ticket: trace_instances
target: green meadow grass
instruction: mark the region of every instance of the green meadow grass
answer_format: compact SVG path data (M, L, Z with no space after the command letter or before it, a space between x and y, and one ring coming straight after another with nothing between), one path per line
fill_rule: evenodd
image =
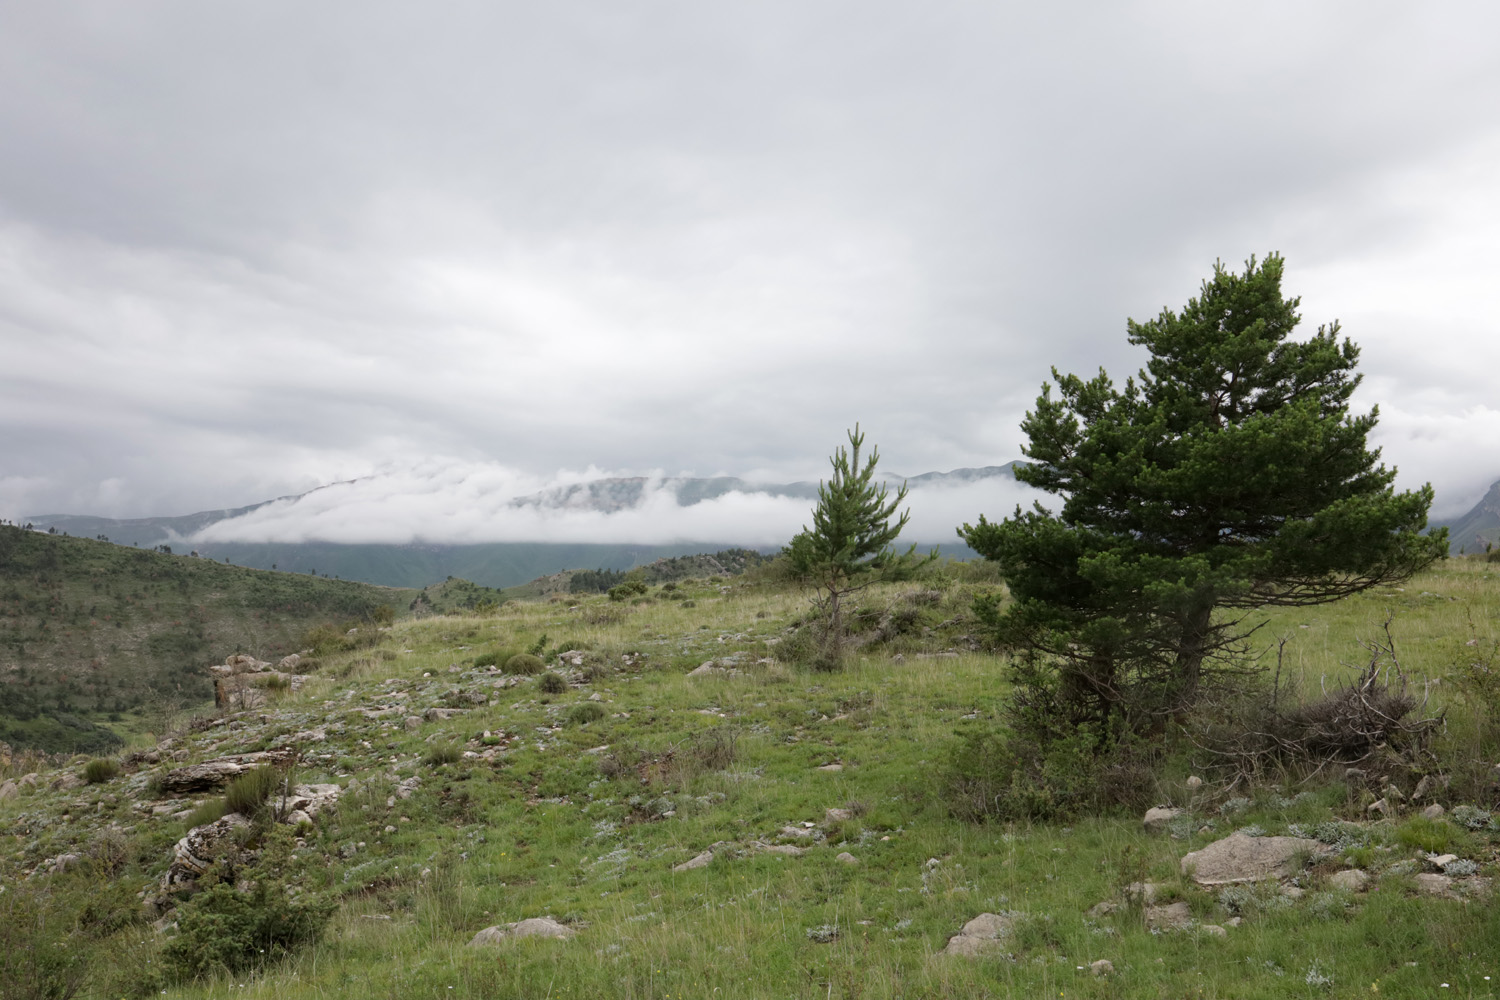
M940 792L949 753L966 730L995 724L1007 689L1001 659L966 647L968 601L987 584L956 580L934 599L929 582L872 588L860 600L867 608L920 607L915 630L852 654L845 671L817 674L773 659L787 641L787 623L808 612L807 595L778 587L703 580L681 586L688 599L613 603L602 597L508 604L490 616L398 621L382 648L331 657L308 688L284 695L264 722L209 728L185 740L192 760L271 745L278 733L326 724L328 741L305 746L297 779L355 784L297 854L296 885L341 895L342 905L321 945L252 974L171 985L139 974L160 946L155 933L135 925L110 937L123 986L174 997L499 997L742 998L1074 997L1089 998L1494 997L1500 976L1500 909L1491 903L1419 897L1400 863L1421 857L1408 826L1378 823L1349 856L1390 872L1361 896L1330 889L1328 863L1308 871L1300 901L1228 900L1189 885L1178 871L1181 856L1243 826L1272 833L1360 814L1363 804L1339 783L1257 787L1229 807L1209 785L1195 799L1180 782L1189 757L1164 772L1159 799L1194 809L1179 839L1144 834L1138 815L1087 818L1072 824L968 824L949 817ZM1495 639L1500 587L1483 564L1450 561L1403 586L1323 607L1275 612L1253 640L1273 658L1276 636L1289 635L1282 671L1306 695L1348 678L1368 661L1357 640L1378 634L1389 609L1403 666L1424 685ZM542 695L533 677L499 689L473 661L489 650L525 651L545 638L545 648L583 650L585 680L559 695ZM1140 879L1163 883L1166 898L1187 900L1200 924L1224 924L1239 909L1245 921L1222 938L1197 930L1153 934L1137 907L1094 919L1087 911ZM950 936L981 911L1020 915L1004 956L964 958L940 954ZM359 708L441 703L447 691L483 690L492 701L450 720L405 728L403 715L367 720ZM577 929L571 941L527 939L471 949L466 942L483 927L547 914ZM1487 876L1495 871L1494 834L1443 825ZM824 833L798 858L762 850L784 827L809 824ZM739 675L686 676L700 662L739 653ZM440 763L435 747L483 752L487 731L500 756ZM17 858L59 849L65 836L53 827L36 847L14 843ZM1447 683L1436 685L1432 705L1458 714L1465 707ZM713 847L708 867L675 873L673 867ZM83 791L107 818L106 784ZM599 703L605 717L581 723L574 709ZM1095 978L1087 966L1103 957L1116 974ZM396 798L401 780L422 778L411 798ZM0 803L0 821L36 800ZM849 819L826 820L828 808L847 809ZM127 876L146 882L149 864Z

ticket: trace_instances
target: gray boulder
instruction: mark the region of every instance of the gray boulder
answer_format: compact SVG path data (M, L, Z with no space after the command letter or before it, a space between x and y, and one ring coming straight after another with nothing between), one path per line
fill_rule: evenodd
M1014 916L1006 914L982 913L966 923L960 931L947 942L942 954L975 957L993 954L1002 950L1005 938L1009 937L1014 927Z
M1329 853L1330 848L1315 839L1282 836L1272 837L1250 837L1238 832L1182 857L1180 870L1200 885L1211 886L1286 877L1294 873L1294 862L1300 855L1319 856Z
M502 925L493 925L478 932L469 942L470 946L497 944L507 939L529 937L541 937L565 940L575 937L576 931L556 921L550 917L538 917Z
M1168 807L1153 807L1147 811L1143 819L1143 826L1147 833L1160 833L1167 832L1172 821L1184 813L1183 809Z

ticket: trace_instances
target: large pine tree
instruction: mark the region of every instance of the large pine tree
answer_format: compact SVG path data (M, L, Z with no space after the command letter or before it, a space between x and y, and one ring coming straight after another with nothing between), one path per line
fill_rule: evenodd
M1055 514L1039 506L996 523L965 524L958 532L973 549L999 563L1015 603L980 608L1004 641L1029 653L1027 679L1076 724L1121 722L1138 730L1193 703L1208 671L1243 667L1244 641L1253 628L1247 612L1265 605L1313 605L1404 578L1447 551L1446 532L1423 536L1432 488L1400 493L1366 438L1379 413L1351 414L1358 349L1332 325L1304 340L1292 340L1299 299L1281 296L1282 258L1274 254L1236 274L1221 266L1180 313L1165 310L1149 323L1129 322L1129 341L1150 351L1146 369L1118 390L1103 371L1091 381L1053 371L1059 397L1047 386L1021 426L1030 442L1016 478L1062 498Z

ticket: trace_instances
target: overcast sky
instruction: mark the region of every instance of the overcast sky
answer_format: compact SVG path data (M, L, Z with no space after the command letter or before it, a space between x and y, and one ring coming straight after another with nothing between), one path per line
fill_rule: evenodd
M1439 516L1466 509L1500 473L1500 8L1491 3L929 2L583 3L0 2L0 513L174 514L257 501L375 472L391 483L443 468L479 469L471 481L551 481L587 471L817 479L846 428L859 420L891 469L913 474L1020 458L1019 421L1051 369L1128 376L1145 360L1125 343L1125 321L1184 305L1217 260L1283 252L1288 293L1301 294L1305 333L1336 318L1362 349L1360 406L1380 405L1379 444L1407 487L1434 482Z

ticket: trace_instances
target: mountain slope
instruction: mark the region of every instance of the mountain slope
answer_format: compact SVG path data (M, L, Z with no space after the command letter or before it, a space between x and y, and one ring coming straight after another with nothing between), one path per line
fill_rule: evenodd
M1487 547L1500 545L1500 481L1496 481L1479 503L1462 517L1444 522L1435 522L1435 526L1448 526L1450 539L1450 551L1456 554L1462 550L1470 553L1486 551Z
M110 725L126 725L157 706L200 704L213 696L203 667L238 651L269 659L296 650L310 626L368 616L383 604L403 610L415 594L357 583L261 571L194 558L0 526L0 739L17 746L36 746L51 751L96 750L120 743Z

